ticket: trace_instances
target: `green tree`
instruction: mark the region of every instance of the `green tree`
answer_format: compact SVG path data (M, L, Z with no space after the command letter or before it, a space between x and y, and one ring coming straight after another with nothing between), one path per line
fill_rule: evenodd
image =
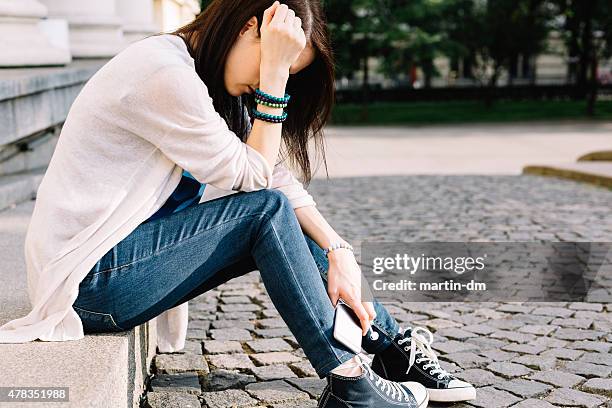
M479 70L479 77L491 87L495 87L503 69L507 70L513 57L520 54L527 56L535 55L544 51L550 30L550 21L551 17L544 0L490 0L483 4L477 4L477 14L480 21L478 36L480 40L477 49L480 62L477 66Z
M434 59L445 51L449 47L448 38L442 28L442 6L445 1L435 0L417 0L409 2L402 0L389 0L390 4L383 15L383 25L386 29L384 36L385 42L382 48L384 59L382 67L385 73L391 76L395 73L402 72L407 72L413 67L420 67L424 75L424 87L430 87L432 79L438 74L434 64Z
M362 109L361 114L363 118L367 120L368 112L369 92L370 86L369 82L370 72L368 62L370 57L380 56L384 40L384 35L386 28L382 17L387 9L389 0L325 0L324 5L336 60L336 72L338 77L345 76L352 79L356 71L361 70L363 74L361 87L362 93Z
M483 86L494 88L504 70L509 72L511 63L519 54L528 58L544 51L551 27L552 11L545 0L446 0L441 3L441 31L445 33L445 52L452 58L465 59L469 61L470 74ZM485 101L488 106L493 102L489 96Z
M395 70L404 70L413 65L421 67L425 77L425 85L429 86L433 77L438 74L433 63L437 56L444 55L452 59L469 61L467 76L476 78L482 85L495 87L503 70L508 70L511 62L519 55L529 57L543 51L549 31L551 13L544 0L389 0L393 3L383 21L386 27L385 70L390 74Z
M603 58L610 58L612 54L612 5L609 0L554 0L550 2L558 8L558 13L561 17L557 27L563 34L568 51L569 64L568 68L569 80L575 83L578 88L587 96L587 114L591 116L595 114L595 104L598 90L597 69L598 62Z
M441 9L440 22L441 26L440 30L444 33L446 40L443 51L445 55L453 60L459 61L463 61L464 69L463 76L474 79L475 63L476 56L482 47L482 35L484 35L484 24L485 18L480 7L477 7L474 0L446 0L441 5Z
M357 51L356 42L354 38L356 23L358 18L352 7L353 0L327 0L322 2L325 11L333 49L336 62L336 73L337 77L346 77L350 79L354 78L354 73L359 70L362 57L362 53Z

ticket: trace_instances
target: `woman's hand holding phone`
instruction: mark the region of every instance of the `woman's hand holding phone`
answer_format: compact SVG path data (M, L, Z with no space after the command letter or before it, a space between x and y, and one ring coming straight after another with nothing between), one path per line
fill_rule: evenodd
M340 248L328 253L329 264L328 275L328 285L327 289L331 301L335 308L339 298L351 307L359 319L364 337L369 329L371 322L376 316L372 302L361 302L361 271L352 252L346 249Z

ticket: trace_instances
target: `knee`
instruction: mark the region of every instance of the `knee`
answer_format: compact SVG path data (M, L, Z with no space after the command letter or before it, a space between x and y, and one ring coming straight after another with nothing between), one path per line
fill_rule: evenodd
M328 260L322 248L311 238L302 231L292 206L285 194L279 190L275 189L262 189L246 194L254 194L260 199L259 203L261 204L263 212L269 216L265 218L267 222L285 222L281 225L287 227L293 224L296 234L298 230L303 236L314 259L317 266L322 274L326 275L328 268ZM286 214L289 218L284 217Z
M249 194L253 194L258 200L263 212L269 215L273 215L280 212L292 210L291 204L286 196L282 191L275 189L263 189L247 193Z
M291 234L296 235L301 234L301 228L290 201L282 191L274 189L263 189L247 194L254 194L255 199L253 203L261 214L260 220L262 228L272 227L283 230L285 234Z

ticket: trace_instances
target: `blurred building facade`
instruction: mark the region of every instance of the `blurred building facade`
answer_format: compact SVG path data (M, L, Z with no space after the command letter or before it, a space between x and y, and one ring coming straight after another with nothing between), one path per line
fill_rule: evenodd
M116 54L128 44L155 32L172 30L192 20L200 11L198 0L0 0L0 32L5 40L0 47L0 66L28 66L61 65L69 63L72 58L108 58Z
M41 172L48 164L70 107L84 84L102 65L132 42L154 33L171 31L192 20L200 11L198 0L0 0L0 120L0 180L25 174ZM7 205L0 196L0 210Z

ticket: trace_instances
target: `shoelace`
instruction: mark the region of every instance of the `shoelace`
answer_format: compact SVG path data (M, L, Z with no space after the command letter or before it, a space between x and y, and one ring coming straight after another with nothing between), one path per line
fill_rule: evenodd
M347 368L361 367L378 388L392 399L402 401L402 396L406 402L410 401L410 397L405 388L400 385L400 383L394 382L383 378L374 373L369 364L371 361L365 356L361 354L355 355L356 363L347 365Z
M435 353L431 348L431 344L433 343L433 335L430 331L423 327L413 327L411 331L411 336L399 340L397 344L401 345L407 342L410 342L410 348L404 346L404 350L410 351L409 365L406 373L408 373L415 362L420 364L423 360L427 362L422 368L426 370L431 367L430 374L432 375L436 375L439 380L450 377L450 374L443 369L440 365L437 357ZM422 357L416 358L417 351ZM424 337L421 333L426 334L428 338Z

